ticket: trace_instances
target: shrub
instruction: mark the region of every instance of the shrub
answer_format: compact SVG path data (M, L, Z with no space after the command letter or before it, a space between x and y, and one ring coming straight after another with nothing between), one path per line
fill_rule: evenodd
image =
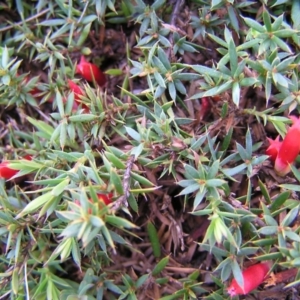
M57 0L28 2L17 0L3 4L0 30L1 42L0 76L0 151L4 166L11 176L0 175L0 242L1 246L0 299L229 299L228 288L232 277L235 285L243 286L244 269L259 261L269 266L274 275L267 285L275 285L284 282L287 293L295 293L294 287L300 283L299 262L300 251L298 194L300 175L295 157L287 162L287 175L281 178L274 170L274 162L265 153L270 141L280 134L283 141L291 123L289 116L299 116L299 49L300 29L298 1L229 1L225 0L155 1L138 0L64 1ZM260 282L241 290L251 292Z

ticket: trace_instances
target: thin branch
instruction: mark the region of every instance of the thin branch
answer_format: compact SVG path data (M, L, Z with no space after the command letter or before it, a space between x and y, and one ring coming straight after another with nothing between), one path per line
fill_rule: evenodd
M29 18L14 24L1 28L0 27L0 32L4 32L14 28L23 24L24 23L30 22L31 21L41 16L50 11L50 8L48 8L44 10L33 16L29 17Z
M236 208L249 212L249 210L244 207L241 202L235 199L234 197L230 196L229 195L229 199L232 205ZM259 217L255 217L254 222L260 226L261 227L267 226L266 225Z
M174 27L175 28L176 21L179 16L181 7L182 7L185 1L183 0L178 0L173 2L176 2L175 6L172 13L171 18L170 27ZM172 46L172 48L169 48L167 51L167 55L168 57L171 53L173 46L174 42L172 32L170 32L169 37L170 42Z
M135 158L134 154L133 156L132 154L128 159L126 164L126 168L123 179L123 183L122 183L124 194L115 201L112 207L113 210L117 210L122 206L124 206L128 207L128 199L130 195L130 181L131 177L130 175L133 165Z
M176 4L172 13L171 22L170 24L174 26L175 26L177 18L178 18L180 11L181 8L184 3L184 0L178 0L180 1L176 1L175 0Z

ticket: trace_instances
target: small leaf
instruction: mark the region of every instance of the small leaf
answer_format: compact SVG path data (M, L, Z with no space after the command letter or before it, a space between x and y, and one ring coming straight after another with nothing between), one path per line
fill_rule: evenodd
M48 26L57 26L66 24L66 20L64 19L52 19L50 20L46 20L40 23L39 25L50 27Z
M150 241L152 248L154 257L159 258L160 258L161 254L160 242L159 239L156 228L155 227L151 221L148 221L147 226L147 230Z
M270 211L273 212L280 208L286 201L289 197L290 196L290 192L288 191L286 191L282 193L274 200L273 201L269 207Z
M234 9L233 5L226 5L227 7L228 14L230 21L231 25L238 34L239 31L239 22L237 18L237 13Z
M139 227L130 222L123 218L115 216L107 215L106 214L105 220L106 222L119 228L137 228Z
M265 31L265 28L260 24L256 21L251 18L243 18L245 22L250 28L254 29L259 32L262 33L266 32Z
M115 168L111 167L110 170L110 176L111 182L113 185L115 189L119 195L123 195L124 191L123 190L122 182L118 174L117 173Z
M200 175L198 171L195 168L188 164L185 164L184 166L186 174L185 172L185 174L186 178L191 179L200 179Z
M51 192L51 195L55 196L59 196L65 189L68 185L70 181L70 179L68 178L66 178L59 183L59 184L54 187L53 188Z
M186 195L194 192L200 189L200 185L198 183L194 183L188 186L179 193L178 195Z
M241 269L238 264L236 260L234 260L231 264L231 268L235 279L239 286L240 285L242 288L244 285L244 280L243 275Z
M176 90L175 86L173 82L169 82L168 85L168 90L171 97L171 99L175 101L176 99Z
M271 33L273 32L271 21L270 15L268 11L267 11L264 6L263 15L262 13L263 17L264 24L268 32Z
M258 233L265 235L271 235L276 234L278 229L277 226L265 226L261 228L258 231Z
M299 234L296 233L290 230L284 230L284 232L285 236L286 236L290 239L294 241L300 242L300 238Z
M283 184L279 185L280 187L285 189L293 191L300 192L300 185L292 184Z
M135 140L135 141L140 142L141 142L141 137L139 133L135 130L130 127L125 126L125 128L129 136Z
M160 47L159 46L157 50L158 56L160 60L163 64L165 66L166 70L171 70L171 65L167 56L164 50Z
M106 151L105 154L107 158L114 166L115 167L119 169L125 169L126 167L126 165L117 157L112 153Z
M238 82L234 82L232 86L232 97L234 104L238 107L239 107L240 97L240 86Z
M219 187L226 183L226 181L221 179L207 179L205 185L208 187Z
M3 52L2 50L2 68L5 69L7 68L9 61L9 52L7 47L5 46L6 47L2 48Z
M285 216L286 217L282 220L281 225L281 226L286 227L290 225L295 219L298 215L299 211L299 205L295 207Z
M224 80L229 79L230 79L230 76L223 74L223 73L211 68L205 66L197 65L192 65L191 67L197 72L204 75L208 75L212 77L215 77L219 79L219 78L223 78Z
M53 199L55 196L52 195L52 192L48 192L38 197L26 205L22 212L19 213L16 217L16 219L20 218L29 213L36 211L47 202Z
M271 204L271 200L268 190L262 181L259 179L258 183L261 191L265 199L267 204ZM271 208L270 210L272 211Z
M12 275L12 280L11 282L12 290L14 294L14 295L18 295L19 289L19 276L18 272L20 271L18 267L14 267Z
M82 114L78 115L74 115L69 117L69 120L72 122L89 122L97 119L97 116L96 116L92 114Z
M169 256L166 257L161 260L160 261L154 268L152 271L152 275L155 276L156 276L165 268L169 261Z
M300 20L299 16L300 8L300 2L296 0L293 0L292 3L291 16L293 23L294 23L293 28L298 28L299 30L300 26Z

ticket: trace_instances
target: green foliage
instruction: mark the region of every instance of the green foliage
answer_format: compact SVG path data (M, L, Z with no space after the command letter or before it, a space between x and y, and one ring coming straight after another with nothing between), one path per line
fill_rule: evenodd
M254 1L206 0L178 1L106 0L82 1L40 0L30 4L17 0L1 5L0 46L0 154L3 163L18 173L9 179L0 178L0 298L21 299L200 299L227 299L226 283L233 276L239 284L243 284L242 267L248 259L259 261L273 260L275 272L300 267L299 211L300 173L296 166L291 166L291 173L283 180L274 173L273 166L264 151L267 145L266 136L273 138L276 132L284 138L291 122L286 116L300 114L299 47L300 42L299 1ZM85 81L77 74L77 64L83 54L92 64L106 71L107 83L104 88ZM300 284L299 270L286 288ZM73 79L82 93L70 88L68 81ZM214 259L205 259L209 253Z

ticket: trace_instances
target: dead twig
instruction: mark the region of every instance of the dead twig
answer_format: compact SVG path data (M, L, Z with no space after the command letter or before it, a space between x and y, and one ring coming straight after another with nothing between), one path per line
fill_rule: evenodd
M177 17L178 18L180 10L184 3L184 0L181 0L177 1L173 1L177 3L176 4L172 13L171 21L171 25L175 25L176 21Z
M176 2L176 3L173 10L171 17L170 27L175 28L176 20L177 20L179 16L180 10L184 3L184 0L179 0L174 2ZM169 35L169 39L172 46L172 47L167 50L167 55L169 56L173 47L174 42L172 32Z
M128 198L130 195L130 191L129 193L130 187L130 180L131 176L130 176L135 157L136 156L132 155L128 158L122 184L123 188L124 194L115 201L112 207L113 210L118 210L121 206L125 206L128 207Z
M50 8L48 8L28 18L23 21L21 21L17 23L15 23L11 25L1 28L0 29L0 33L3 32L7 31L14 28L18 26L20 26L24 23L26 23L32 21L37 18L38 18L43 15L50 11Z

